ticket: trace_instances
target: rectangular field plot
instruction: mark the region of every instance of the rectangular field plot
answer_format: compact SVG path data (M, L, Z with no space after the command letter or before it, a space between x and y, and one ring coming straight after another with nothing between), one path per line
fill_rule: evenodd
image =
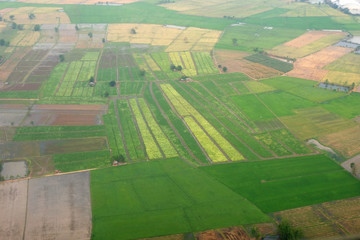
M16 133L13 140L16 141L42 140L55 139L67 139L76 138L95 137L99 137L106 136L105 128L102 124L97 126L45 126L27 127L23 127L17 128Z
M109 150L102 150L104 151L83 152L75 153L61 154L57 154L53 156L54 165L56 170L60 170L61 172L76 171L87 169L100 168L105 167L109 167L111 164L111 160Z
M286 62L273 58L267 56L262 54L256 54L243 58L252 62L259 63L282 72L288 72L292 70L293 69L293 65L290 63Z
M255 95L249 94L250 95L232 96L231 98L232 100L246 116L250 119L254 121L261 121L274 119L275 117L273 113L265 107L265 105L260 101L259 101Z
M26 226L24 239L44 239L48 238L59 239L69 239L73 238L80 239L89 239L91 235L92 221L90 190L90 172L79 173L56 176L33 179L29 180L29 190L27 208Z
M236 225L255 222L264 222L269 219L249 202L195 168L178 159L167 159L169 160L153 161L133 164L118 168L110 168L91 172L91 186L93 217L93 231L94 239L136 239L185 232L191 232L231 225ZM104 197L109 200L103 202Z
M360 115L360 109L355 107L360 101L360 94L358 93L353 93L350 95L348 95L342 98L339 98L322 104L322 107L330 111L346 118L351 119L356 117Z
M122 82L120 85L120 94L125 96L134 95L140 95L144 89L144 88L146 84L145 82Z
M167 53L161 52L151 53L152 58L154 59L161 69L169 78L170 79L179 78L182 76L181 73L177 72L171 70L170 65L171 67L171 62L169 57Z
M289 128L293 131L298 138L302 140L313 138L315 138L346 129L357 126L355 122L341 117L326 110L320 107L313 107L315 108L301 109L293 110L297 115L281 117L282 122Z
M303 30L280 28L266 29L262 26L246 24L241 26L232 26L225 30L224 34L214 48L218 49L239 50L239 51L252 52L255 48L268 49L272 48L287 41L296 37L302 34ZM236 43L235 45L232 39L236 39Z
M242 195L254 203L263 211L267 213L314 204L335 200L352 197L360 195L360 183L348 173L330 159L323 155L316 155L312 156L299 157L256 162L232 163L231 164L202 167L201 169L236 192Z
M23 239L23 235L25 226L26 211L26 207L28 195L28 180L24 180L20 181L3 183L0 183L0 215L2 216L0 219L0 239Z
M360 74L360 55L352 53L348 53L350 54L347 54L326 66L325 69L329 70L334 71L349 73L355 73Z

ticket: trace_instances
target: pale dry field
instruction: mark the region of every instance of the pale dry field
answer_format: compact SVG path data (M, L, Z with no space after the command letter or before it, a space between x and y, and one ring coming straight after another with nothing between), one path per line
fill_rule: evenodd
M4 18L8 20L10 15L14 15L15 17L14 21L18 24L56 24L61 23L63 24L70 23L70 20L66 13L59 11L63 8L49 7L20 7L7 12L3 17ZM35 18L31 19L29 19L29 14L31 14L32 12L35 16Z
M23 235L25 227L26 208L27 200L27 194L28 180L23 180L19 181L0 183L0 239L4 239L19 240L23 239Z
M337 42L344 38L347 34L343 32L324 31L321 34L317 31L313 31L304 34L292 40L281 45L277 46L272 49L267 51L269 53L276 56L295 58L301 58L316 52ZM307 44L303 44L304 41Z
M62 175L33 179L29 180L29 191L27 207L27 213L25 235L24 240L30 240L35 239L39 240L44 239L90 239L92 219L90 192L90 172L77 173Z
M347 48L331 46L320 50L320 51L305 57L297 60L294 64L294 69L286 74L289 76L303 78L312 80L321 81L328 74L328 70L323 69L325 66L347 54L353 50L351 48Z

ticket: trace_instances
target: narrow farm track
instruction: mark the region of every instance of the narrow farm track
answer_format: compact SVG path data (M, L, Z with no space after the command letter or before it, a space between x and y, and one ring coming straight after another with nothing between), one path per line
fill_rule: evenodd
M134 122L134 124L136 128L139 138L142 148L143 150L144 148L144 153L147 160L149 160L149 158L147 154L146 149L143 138L140 131L136 118L134 114L134 112L128 98L127 97L127 102L132 115L132 118Z
M159 81L159 80L156 75L155 75L153 71L146 60L142 54L141 56L142 58L149 70L156 80Z
M182 137L173 124L169 119L162 108L161 107L153 92L153 82L152 84L151 82L149 87L151 95L155 102L157 107L161 113L164 118L165 118L169 125L172 129L182 144L191 156L201 165L203 165L202 164L196 156L195 156L187 145ZM185 159L189 164L193 164L192 162L186 159ZM180 153L179 156L181 156Z
M145 116L142 110L138 101L138 99L136 96L135 100L136 98L136 103L138 107L144 122L145 122L146 125L150 133L153 138L153 139L159 150L163 158L165 159L166 157L160 145L157 140L148 123L146 120Z
M129 155L127 144L125 139L123 130L121 122L119 116L119 114L117 102L115 99L113 100L116 116L117 120L121 135L122 140L124 147L127 158L130 162L131 163L132 163L132 159L130 157L130 153Z
M226 129L238 140L245 146L253 153L258 157L261 159L267 159L261 156L257 153L245 142L241 139L227 126L222 123L208 108L201 103L191 94L184 89L183 90L193 97L193 100L197 102L199 104L205 109L209 112L209 114L213 116L222 126ZM257 140L255 139L254 139L255 141ZM201 97L200 95L199 97ZM260 142L259 144L261 144ZM236 147L235 149L237 149ZM206 102L206 99L205 100Z
M233 83L229 83L229 84L234 90L234 91L240 95L242 94L238 89L233 86Z

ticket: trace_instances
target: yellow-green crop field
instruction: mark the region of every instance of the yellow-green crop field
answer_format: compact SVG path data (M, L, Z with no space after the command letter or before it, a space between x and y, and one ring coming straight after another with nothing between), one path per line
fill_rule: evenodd
M137 103L136 99L130 99L129 101L133 112L143 140L148 158L151 159L156 159L161 158L163 157L161 152L156 143L141 113Z

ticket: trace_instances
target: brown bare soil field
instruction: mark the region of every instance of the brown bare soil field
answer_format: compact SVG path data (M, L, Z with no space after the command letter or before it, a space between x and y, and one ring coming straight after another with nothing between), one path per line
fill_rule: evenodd
M228 227L230 228L225 228L213 230L210 230L202 232L196 234L196 239L201 240L225 240L229 239L234 240L250 240L250 238L246 231L241 227Z
M326 36L334 32L318 31L310 31L306 33L284 44L286 46L298 48L302 47L309 44Z
M16 50L16 52L8 59L7 59L5 63L0 66L0 81L6 81L9 76L18 64L30 50L30 48L20 49L20 48Z
M80 32L78 41L76 44L76 48L103 48L104 44L103 45L102 39L105 38L105 33L93 33L93 37L91 38L89 38L88 34L82 33L81 34Z
M24 239L90 239L91 231L91 221L92 217L91 210L90 187L90 172L77 173L33 179L29 180L29 188L25 234Z
M58 140L52 140L44 141L40 142L41 146L41 152L40 150L41 155L50 155L64 153L80 152L93 151L103 150L107 148L107 143L105 138L83 138L81 139Z
M242 59L250 54L238 51L222 50L215 52L215 64L225 66L228 68L227 72L242 72L252 78L256 79L260 79L273 77L282 75L282 73L277 70L271 68L260 64L251 62L244 59Z
M38 90L41 86L41 84L37 83L25 83L23 84L15 84L13 85L8 89L5 88L4 91L25 91Z
M80 105L69 105L55 104L57 105L49 104L40 104L38 105L34 105L33 109L42 110L57 110L76 111L106 111L107 109L107 105L88 104L87 106L86 104Z
M8 143L0 144L0 159L4 160L9 159L16 159L28 157L33 156L40 156L40 147L38 142L6 142Z
M355 127L347 129L320 137L319 140L325 145L329 146L338 152L346 157L351 157L359 153L360 153L360 126L355 126Z
M343 56L352 51L352 49L348 48L338 47L334 46L330 46L325 48L318 52L297 60L294 64L294 69L286 74L289 76L303 78L312 80L321 81L326 76L329 71L322 69L327 65Z
M27 195L28 180L24 180L20 181L0 183L0 239L23 239L23 233L25 226Z
M72 125L98 125L100 121L101 124L101 117L95 114L58 114L52 117L55 119L50 119L48 122L49 125L59 126Z

